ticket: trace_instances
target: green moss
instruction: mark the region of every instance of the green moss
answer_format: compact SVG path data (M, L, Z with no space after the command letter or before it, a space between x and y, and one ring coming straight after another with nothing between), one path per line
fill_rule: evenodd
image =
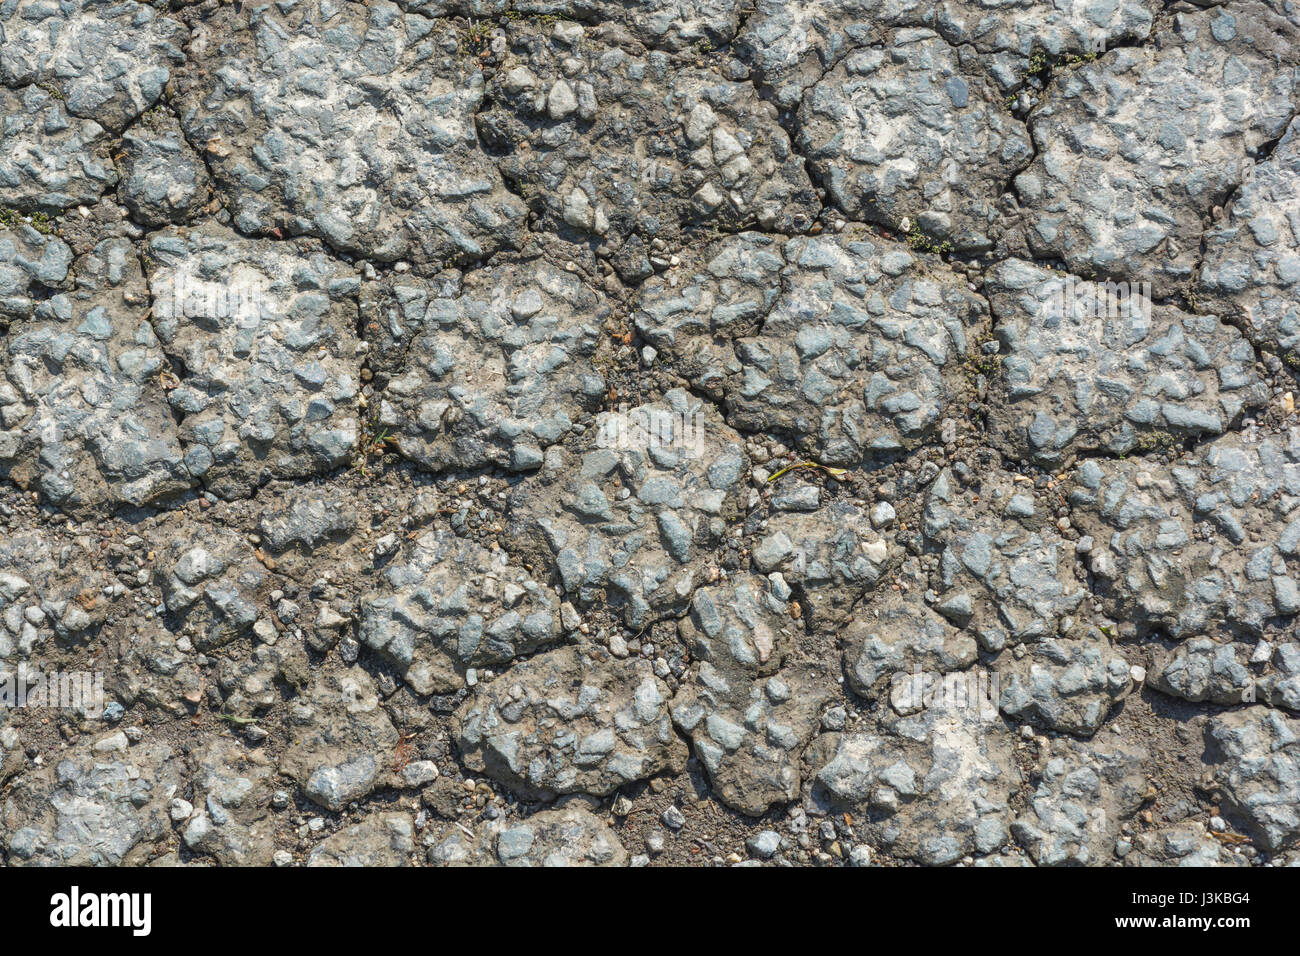
M28 225L45 235L54 235L57 231L57 224L48 214L38 211L27 216L13 209L0 207L0 226L11 229L15 229L23 225Z
M513 8L500 14L500 19L509 22L526 22L549 25L559 22L560 16L556 14L533 14L521 12Z
M470 22L459 45L459 54L477 56L489 49L493 25L489 22L480 20Z
M1029 62L1025 70L1021 74L1022 81L1027 80L1032 77L1044 74L1050 70L1052 63L1046 52L1042 50L1036 50L1030 57Z
M361 441L355 464L362 476L368 479L380 477L386 458L396 444L397 437L381 426L376 417L363 420ZM376 460L378 468L372 468L372 459Z
M937 242L920 230L919 226L913 225L906 237L909 247L915 251L925 252L935 254L943 254L952 251L952 244L948 239Z
M1043 84L1047 83L1054 71L1058 69L1073 69L1083 64L1095 61L1099 54L1092 51L1082 54L1069 54L1063 57L1053 58L1046 51L1036 50L1031 55L1027 65L1020 73L1018 79L1021 87L1030 80L1036 78ZM1010 111L1021 93L1018 89L1004 100L1004 108Z
M1177 444L1178 439L1173 435L1167 432L1148 432L1138 436L1131 451L1141 455L1149 452L1171 448Z
M38 211L31 214L31 225L39 232L45 235L53 235L56 231L56 227L54 222L47 214Z
M984 332L979 337L972 340L963 366L967 376L972 384L982 375L987 379L995 379L999 373L1003 356L998 352L986 353L983 348L987 343L996 341L995 336L990 332Z

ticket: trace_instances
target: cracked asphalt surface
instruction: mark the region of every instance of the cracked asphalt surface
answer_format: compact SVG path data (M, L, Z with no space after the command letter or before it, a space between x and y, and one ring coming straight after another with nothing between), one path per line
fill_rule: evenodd
M0 862L10 866L303 865L1274 866L1300 863L1300 39L1300 11L1291 0L368 0L0 0Z

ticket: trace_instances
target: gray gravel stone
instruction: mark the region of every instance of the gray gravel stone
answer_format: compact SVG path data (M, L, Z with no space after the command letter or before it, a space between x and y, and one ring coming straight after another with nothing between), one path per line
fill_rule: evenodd
M203 700L204 680L199 667L192 639L174 634L155 620L135 630L116 644L116 651L119 665L109 685L125 704L140 703L145 707L176 718L189 713L195 702Z
M385 587L362 598L361 642L394 663L418 694L450 693L464 686L466 669L508 664L517 656L532 653L561 638L557 595L512 561L507 553L437 529L422 534L385 570Z
M755 67L757 78L771 90L776 101L784 108L796 107L805 92L831 68L857 46L869 45L875 38L875 30L880 27L921 26L933 21L933 11L911 0L886 0L884 4L865 0L814 0L808 3L792 4L777 0L756 0L754 13L749 17L737 38L736 46Z
M56 214L69 207L85 203L94 204L104 192L117 183L119 176L110 157L111 144L108 132L94 120L67 115L67 104L41 87L27 86L20 91L0 87L0 182L3 206L27 212Z
M154 325L163 348L182 372L171 385L167 399L178 420L187 468L215 494L225 497L246 496L266 476L303 478L350 463L357 441L357 306L346 268L314 242L282 243L245 239L223 226L206 226L192 230L174 227L152 235L148 244Z
M772 593L767 580L748 574L725 586L696 590L690 615L680 623L681 636L699 665L687 675L683 687L673 698L672 717L677 727L690 736L695 754L702 764L720 801L750 816L762 815L775 803L796 799L801 785L799 757L818 727L820 711L828 699L833 678L814 661L797 661L783 667L797 637L797 627L787 605Z
M1030 653L1018 660L1003 656L1000 670L1000 709L1009 716L1027 720L1054 730L1087 736L1099 729L1114 705L1128 695L1132 688L1131 667L1114 647L1108 636L1097 628L1090 628L1071 640L1048 639L1034 645Z
M424 839L431 843L428 855L429 862L437 866L531 866L554 867L583 866L615 867L629 865L628 855L614 830L601 819L577 802L571 802L560 808L536 812L525 818L511 821L490 821L471 832L454 826Z
M346 537L357 527L357 515L350 502L343 497L324 497L312 490L305 490L290 496L286 506L264 513L259 523L259 529L267 545L275 552L282 552L294 546L299 546L310 551L331 538Z
M71 114L93 120L110 129L119 130L159 100L173 72L184 60L183 48L190 37L180 22L152 5L136 2L105 3L100 0L65 0L56 5L38 0L14 0L0 9L0 28L5 42L0 49L0 79L8 86L40 84L55 88Z
M1091 734L1099 727L1113 705L1131 690L1130 667L1090 611L1086 580L1075 563L1075 550L1062 537L1058 528L1032 509L1011 507L1001 502L1016 503L1016 488L1030 488L995 474L976 487L966 487L945 469L930 486L922 526L923 534L942 551L932 585L940 601L938 608L950 620L972 633L985 651L998 652L999 707L1009 715L1072 733Z
M1122 825L1141 805L1148 786L1143 768L1147 756L1145 750L1095 742L1086 746L1075 741L1059 740L1040 757L1039 782L1030 799L1029 804L1012 825L1012 833L1037 865L1044 866L1107 864Z
M756 221L765 229L802 233L820 210L801 157L794 154L774 109L747 83L723 82L716 73L672 61L660 52L641 57L585 39L574 45L565 37L538 38L534 26L524 20L509 30L512 69L500 71L489 86L493 106L478 118L486 142L503 150L502 173L531 204L543 227L575 241L593 241L625 281L636 283L652 274L655 244L677 242L681 226L700 222L731 229Z
M668 708L670 693L645 660L603 660L579 648L563 648L542 653L513 667L507 674L479 687L455 714L455 739L463 762L475 773L485 773L523 796L544 797L577 792L606 795L629 783L683 767L686 749L672 729Z
M1039 0L948 0L938 5L936 29L956 48L969 43L983 56L983 66L1005 89L1019 86L1034 65L1035 52L1056 60L1092 56L1121 43L1148 40L1156 16L1162 8L1152 0L1059 0L1050 3Z
M1230 853L1208 833L1203 825L1194 820L1186 824L1138 834L1139 852L1125 858L1135 866L1177 866L1181 867L1238 866L1245 864L1243 859Z
M1300 214L1300 121L1293 121L1269 158L1245 166L1244 180L1231 200L1230 210L1223 220L1210 228L1205 235L1206 252L1201 267L1198 292L1206 305L1241 324L1252 340L1284 357L1293 368L1300 355L1300 231L1294 226Z
M853 219L869 219L906 234L914 230L960 251L983 251L993 246L988 229L997 220L996 204L1007 183L1033 156L1027 129L1004 106L1005 94L976 65L962 66L957 50L929 29L904 29L891 34L883 45L853 51L821 79L804 98L800 111L801 144L836 204Z
M1171 306L1156 305L1127 290L1111 304L1109 288L1011 259L991 269L986 284L1003 353L990 422L994 440L1009 455L1050 467L1069 464L1079 452L1125 454L1198 436L1222 434L1244 411L1266 403L1269 391L1255 366L1254 351L1240 333L1211 315L1191 315Z
M507 866L541 866L548 867L589 866L612 867L628 865L628 856L615 831L597 816L576 803L571 803L562 808L541 811L512 826L501 827L496 835L495 852L500 863Z
M1213 767L1213 780L1234 812L1242 818L1265 849L1276 851L1293 842L1300 833L1300 728L1300 722L1278 711L1262 707L1251 707L1225 713L1210 719L1206 729L1206 742Z
M88 741L65 753L58 762L33 768L13 781L0 808L0 834L10 865L107 866L140 864L148 860L157 844L172 831L167 809L180 781L180 762L169 747L156 741L140 745L120 754L95 754Z
M897 545L892 548L887 536L873 529L864 510L847 502L837 501L812 514L783 512L774 514L753 549L753 565L755 570L765 574L780 573L785 581L800 588L811 610L814 624L835 623L843 620L856 602L878 584L897 557Z
M328 810L340 811L350 803L366 796L378 786L399 784L393 770L399 736L381 705L373 683L366 671L355 667L318 677L304 695L290 705L289 722L295 733L280 761L281 770L295 780L309 799Z
M404 813L374 813L361 822L335 833L312 850L307 859L307 866L382 867L409 866L415 849L414 831L410 816Z
M543 261L476 270L462 283L440 285L397 278L363 301L363 315L376 326L383 351L388 337L407 346L401 363L392 366L379 402L378 421L400 453L427 469L470 468L491 464L521 472L540 467L544 449L566 438L580 419L599 408L607 388L600 367L606 363L608 338L601 326L611 310L603 295L593 292L576 276Z
M1255 441L1233 434L1204 444L1176 464L1163 467L1137 458L1114 462L1091 460L1078 469L1070 497L1075 522L1099 543L1088 556L1089 567L1114 616L1142 634L1160 628L1179 638L1222 627L1243 635L1260 635L1271 618L1292 618L1297 610L1289 602L1290 565L1300 544L1297 484L1300 479L1300 431L1292 429L1275 437Z
M236 534L228 531L210 535L199 545L182 533L159 556L154 575L164 597L167 609L179 624L179 629L191 635L199 648L220 646L249 631L257 618L258 593L266 576L262 565L255 560L251 547Z
M137 221L146 226L158 227L173 223L183 223L194 218L210 200L211 186L205 165L185 140L174 116L166 110L156 109L145 114L141 121L127 131L122 140L122 179L118 187L119 199Z
M1237 6L1238 17L1220 8L1175 14L1159 45L1116 49L1057 78L1030 121L1038 156L1013 185L1026 214L1028 244L1036 256L1062 259L1075 274L1108 276L1120 281L1150 281L1158 298L1192 280L1205 218L1242 180L1247 157L1283 134L1294 110L1296 28L1258 2ZM1203 115L1222 116L1222 122L1202 124Z
M895 676L918 670L937 675L966 669L977 661L977 643L970 633L958 629L924 604L917 590L911 590L905 595L890 593L873 602L874 607L851 620L844 632L844 668L849 684L855 692L866 699L889 698L889 691L881 694L878 686L883 678L890 678L892 687Z
M601 416L576 450L564 481L545 470L521 483L510 498L511 525L507 528L510 547L553 568L565 596L582 608L600 602L620 614L629 626L638 629L656 618L686 610L694 587L709 580L708 556L736 515L749 464L739 435L723 423L715 408L678 389L668 392L662 402Z
M1007 842L1011 814L1008 802L1021 777L1011 754L1011 737L1002 721L979 706L968 706L952 698L940 697L932 706L906 717L887 710L856 733L826 734L814 741L807 753L817 781L811 795L818 806L833 808L854 807L874 841L896 854L929 865L948 865L973 852L991 853Z
M1196 702L1209 700L1221 704L1239 704L1248 699L1254 685L1254 676L1246 664L1238 659L1239 650L1235 644L1218 644L1208 637L1194 637L1179 645L1168 661L1152 679L1152 686L1173 696Z
M194 479L181 447L166 397L167 360L148 318L149 296L136 251L125 239L105 239L74 262L75 280L53 295L30 299L31 320L11 326L0 347L0 470L18 484L35 486L54 503L71 512L120 503L140 504L169 497L192 486ZM35 270L42 285L55 285L66 260L65 249L54 239L39 241L29 233L19 235L19 248L44 245L40 266L29 261L21 269L29 275ZM20 272L16 310L25 313ZM38 291L28 278L26 293Z
M32 318L37 307L32 294L39 295L43 288L60 288L66 279L73 257L71 249L59 238L45 235L30 225L15 223L14 227L0 229L0 315L6 322Z
M746 843L749 850L756 856L762 859L769 859L775 855L780 845L781 838L780 834L772 830L765 830L748 839Z
M1021 85L1036 52L1058 57L1092 53L1100 43L1106 49L1118 41L1144 40L1150 33L1158 6L1150 0L1126 0L1120 3L1092 2L1043 2L1039 0L948 0L933 5L910 0L814 0L793 4L780 0L757 0L754 13L745 23L735 45L755 66L758 77L784 107L794 106L827 71L855 51L879 43L881 30L926 27L942 36L955 49L966 48L968 60L979 54L980 67L1007 90Z
M525 206L507 189L479 143L473 120L486 92L482 74L469 56L458 53L459 40L450 23L405 13L388 1L367 5L314 1L289 14L271 6L223 7L196 26L192 44L207 51L203 64L189 64L177 75L175 103L186 138L202 150L238 229L251 234L309 234L326 240L333 248L388 263L408 257L431 262L458 257L478 259L518 244Z
M182 838L191 850L212 855L222 866L268 866L274 853L274 821L269 818L268 809L274 774L274 761L258 748L245 747L233 740L217 738L210 743L199 757L196 798L204 802L182 831Z
M965 486L950 470L943 470L928 489L922 523L922 534L942 552L934 588L942 604L963 596L970 600L969 627L989 650L1000 650L1006 640L1031 642L1069 632L1086 597L1086 581L1076 572L1073 547L1067 547L1058 530L1041 516L1018 516L1005 510L1019 489L1032 487L1011 481L1005 475L993 474L978 486Z
M820 463L856 466L866 455L910 448L932 436L949 410L968 398L967 385L957 368L987 327L986 305L939 262L858 236L796 238L784 243L748 232L711 245L680 286L659 277L644 284L635 318L638 330L661 351L672 356L679 371L726 405L728 422L739 429L793 434Z

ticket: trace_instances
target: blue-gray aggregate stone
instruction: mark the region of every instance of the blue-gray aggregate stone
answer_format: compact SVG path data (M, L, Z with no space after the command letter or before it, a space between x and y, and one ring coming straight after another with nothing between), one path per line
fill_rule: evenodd
M386 568L381 588L362 597L360 641L395 665L418 694L451 693L464 686L466 670L491 665L509 665L516 657L533 652L560 640L559 601L552 589L534 578L502 549L491 549L440 529L426 532L412 542Z

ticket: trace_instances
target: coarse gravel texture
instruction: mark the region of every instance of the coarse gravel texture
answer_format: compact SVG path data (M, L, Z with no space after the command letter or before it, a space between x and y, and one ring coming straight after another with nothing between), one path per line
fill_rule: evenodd
M1300 860L1300 9L1290 0L280 0L2 0L0 36L0 864L211 866L1051 866L1296 865Z

